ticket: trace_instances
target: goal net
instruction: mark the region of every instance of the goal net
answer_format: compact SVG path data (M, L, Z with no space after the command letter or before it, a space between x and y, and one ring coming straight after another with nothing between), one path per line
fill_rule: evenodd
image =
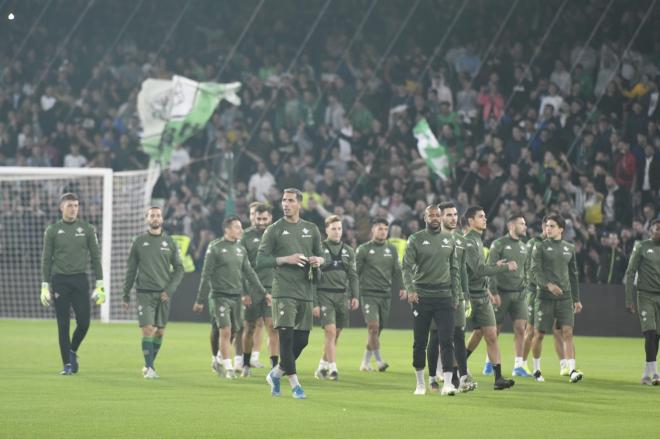
M131 319L135 314L134 310L124 311L121 302L121 291L128 253L132 237L144 231L144 213L150 202L151 190L158 174L157 170L150 170L114 173L109 169L33 168L24 167L0 167L0 276L0 318L45 318L54 316L54 309L42 307L39 300L41 277L41 257L44 231L47 225L59 220L58 202L62 193L75 192L80 200L80 217L95 226L100 243L105 284L109 293L107 302L101 307L92 306L92 317L105 321Z

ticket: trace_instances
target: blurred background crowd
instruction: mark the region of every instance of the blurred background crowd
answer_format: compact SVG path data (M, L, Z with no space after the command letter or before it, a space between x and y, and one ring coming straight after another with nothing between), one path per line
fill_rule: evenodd
M485 243L505 233L505 218L512 213L523 212L531 235L538 233L541 217L554 210L568 219L564 239L576 242L583 281L621 283L634 240L646 238L648 223L657 217L660 183L659 75L660 69L660 11L649 1L461 1L364 0L346 1L154 1L55 1L37 3L21 1L14 6L15 20L3 22L0 32L0 166L105 167L120 171L146 168L149 159L140 151L136 99L142 81L148 77L168 79L175 73L199 81L242 82L240 107L222 103L205 128L176 149L153 194L164 201L167 231L190 236L192 258L200 265L208 243L220 233L231 179L237 212L247 219L247 207L251 201L270 202L279 218L281 190L295 186L304 191L303 217L320 225L330 213L344 216L345 241L355 245L369 239L371 217L384 216L392 223L391 234L403 238L424 227L423 210L429 204L453 199L462 213L471 203L483 206L490 220ZM419 154L412 128L424 117L449 153L451 176L444 180L433 174ZM10 204L9 187L0 188L0 222L54 218L57 213L36 191Z

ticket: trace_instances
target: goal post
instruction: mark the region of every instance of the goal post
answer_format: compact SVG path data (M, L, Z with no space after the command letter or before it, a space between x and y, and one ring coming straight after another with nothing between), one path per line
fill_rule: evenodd
M159 168L155 167L140 171L116 172L103 168L66 168L0 167L0 317L23 318L46 318L52 316L53 311L42 307L39 301L39 293L41 278L41 255L44 231L47 225L57 221L61 216L58 210L59 197L66 192L76 192L80 200L80 218L91 223L96 228L101 249L101 257L107 300L101 307L92 306L92 316L105 322L130 319L135 313L125 313L122 308L121 291L128 253L132 237L144 231L144 212L150 203L152 189L159 174Z

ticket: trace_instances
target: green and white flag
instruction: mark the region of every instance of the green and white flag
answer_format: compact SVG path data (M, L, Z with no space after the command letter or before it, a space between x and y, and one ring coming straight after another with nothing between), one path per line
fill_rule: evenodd
M143 131L141 141L142 149L157 163L162 167L168 167L174 146L184 142L199 130L203 128L213 113L220 101L224 99L235 105L240 105L240 99L236 94L242 84L238 82L230 83L198 82L175 74L171 80L147 79L143 82L137 100L138 112Z
M413 133L417 140L417 144L420 155L425 161L431 170L444 180L448 179L450 174L449 169L449 159L446 151L446 147L438 142L425 118L422 118L414 128Z

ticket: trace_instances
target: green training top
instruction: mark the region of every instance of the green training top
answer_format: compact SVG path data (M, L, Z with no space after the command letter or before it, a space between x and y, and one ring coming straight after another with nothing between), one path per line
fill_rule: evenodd
M296 223L291 223L282 218L269 226L264 233L259 246L257 256L257 269L276 268L272 285L272 295L276 298L290 298L303 301L313 301L314 293L313 285L309 275L309 267L299 267L295 265L285 264L277 267L276 258L288 256L299 252L307 257L313 256L322 257L321 236L316 225L308 221L301 219Z
M580 300L579 293L578 272L574 246L566 241L546 239L535 245L532 255L531 269L533 278L536 280L537 290L541 299L546 300L568 300L572 298L573 303ZM552 295L547 288L549 281L561 287L563 294L559 296Z
M486 265L483 248L483 243L480 236L482 235L471 229L465 236L465 254L467 270L468 284L468 289L471 299L480 299L486 296L487 282L487 276L491 276L509 270L506 266L501 267Z
M265 295L265 291L247 257L247 250L237 241L232 241L221 238L210 243L205 256L196 303L202 304L204 299L208 298L209 292L215 295L226 295L237 296L244 295L243 284L245 278L253 290Z
M466 261L465 240L462 233L457 229L451 234L454 240L456 256L459 262L460 274L459 279L460 283L459 287L460 297L461 300L465 300L469 297L468 286L468 278Z
M626 305L632 304L633 290L633 284L636 273L637 275L637 290L647 293L660 294L660 242L655 242L651 239L641 241L637 241L634 246L629 262L625 277Z
M397 251L395 246L387 242L379 243L374 240L372 240L359 246L356 251L356 266L360 284L361 296L391 297L392 281L396 281L398 285L402 285L402 274Z
M91 264L96 280L103 280L103 275L98 240L93 226L85 221L77 219L71 223L61 220L48 226L45 231L42 258L42 282L51 282L52 275L57 274L69 275L85 273L87 268L87 262L91 257Z
M528 256L527 247L522 241L513 238L508 234L495 240L491 246L488 258L488 264L491 266L496 266L497 261L503 259L507 261L515 261L519 267L514 271L507 271L489 277L488 283L490 291L494 294L504 294L524 291L526 282L525 271L525 267Z
M539 234L529 240L526 244L528 256L525 263L525 267L526 285L527 291L535 295L537 292L537 288L536 283L531 271L532 256L534 247L539 243L543 241Z
M317 291L344 292L348 291L349 299L358 298L359 290L358 276L356 271L355 254L352 248L344 243L327 240L322 242L323 250L324 263L321 268L321 275L320 280L317 286Z
M248 253L248 258L252 266L255 270L258 276L260 281L266 290L271 290L274 272L273 268L265 268L257 269L256 262L259 245L263 235L263 231L259 231L257 228L251 227L244 231L243 235L240 242L246 249Z
M135 282L137 292L165 292L171 297L175 292L183 277L184 270L177 245L173 239L164 232L156 236L147 232L134 238L131 247L127 263L127 268L123 290L123 300L128 303L131 290Z
M428 228L415 233L408 238L402 269L404 286L408 293L415 292L421 297L450 298L457 304L461 296L460 287L460 271L459 260L456 254L455 241L452 235L448 233L444 233L439 230L433 231Z

